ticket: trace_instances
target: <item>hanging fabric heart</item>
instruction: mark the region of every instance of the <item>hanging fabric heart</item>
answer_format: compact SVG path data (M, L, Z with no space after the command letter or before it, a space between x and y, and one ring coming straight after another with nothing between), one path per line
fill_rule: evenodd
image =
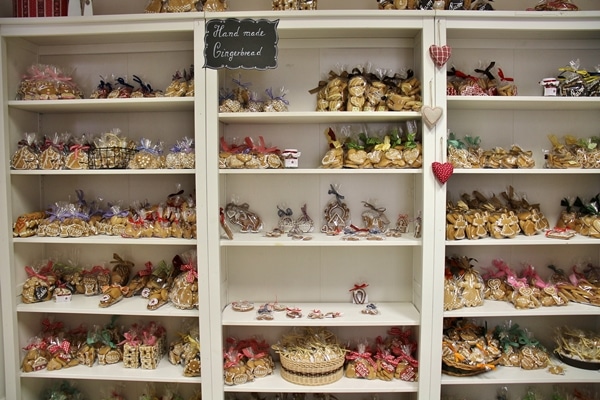
M441 107L434 107L434 108L427 106L422 106L421 113L423 120L428 127L430 129L434 127L442 116L443 111Z
M454 169L452 164L448 162L444 163L437 162L433 162L432 167L433 173L436 178L441 184L445 184L449 179L452 175Z
M447 45L440 46L434 45L430 45L429 52L431 57L435 64L439 67L443 67L451 56L452 51L451 47Z

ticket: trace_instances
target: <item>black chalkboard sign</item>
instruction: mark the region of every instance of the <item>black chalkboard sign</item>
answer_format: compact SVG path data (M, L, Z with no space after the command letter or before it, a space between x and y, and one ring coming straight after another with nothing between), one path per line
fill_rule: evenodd
M204 54L205 58L205 68L254 69L262 70L276 68L278 51L277 45L278 41L277 27L279 20L271 21L263 19L258 20L248 19L239 20L234 18L228 19L215 19L207 21L206 25L205 44Z

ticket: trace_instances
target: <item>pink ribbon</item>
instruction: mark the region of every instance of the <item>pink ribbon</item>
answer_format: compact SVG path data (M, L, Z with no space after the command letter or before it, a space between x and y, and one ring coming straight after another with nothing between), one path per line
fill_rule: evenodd
M189 264L184 264L180 267L181 271L187 271L186 276L186 282L191 283L198 278L198 274L197 271L193 265Z

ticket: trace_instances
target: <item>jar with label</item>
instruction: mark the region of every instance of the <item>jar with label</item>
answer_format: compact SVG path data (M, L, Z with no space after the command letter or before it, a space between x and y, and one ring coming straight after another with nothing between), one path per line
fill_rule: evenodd
M284 164L285 168L298 168L298 160L301 154L301 152L296 149L284 149L284 150L281 154L284 160Z

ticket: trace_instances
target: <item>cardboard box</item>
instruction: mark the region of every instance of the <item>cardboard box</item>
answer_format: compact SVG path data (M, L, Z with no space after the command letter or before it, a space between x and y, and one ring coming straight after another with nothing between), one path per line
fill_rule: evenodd
M13 17L44 17L67 16L68 12L68 6L69 0L13 0Z

